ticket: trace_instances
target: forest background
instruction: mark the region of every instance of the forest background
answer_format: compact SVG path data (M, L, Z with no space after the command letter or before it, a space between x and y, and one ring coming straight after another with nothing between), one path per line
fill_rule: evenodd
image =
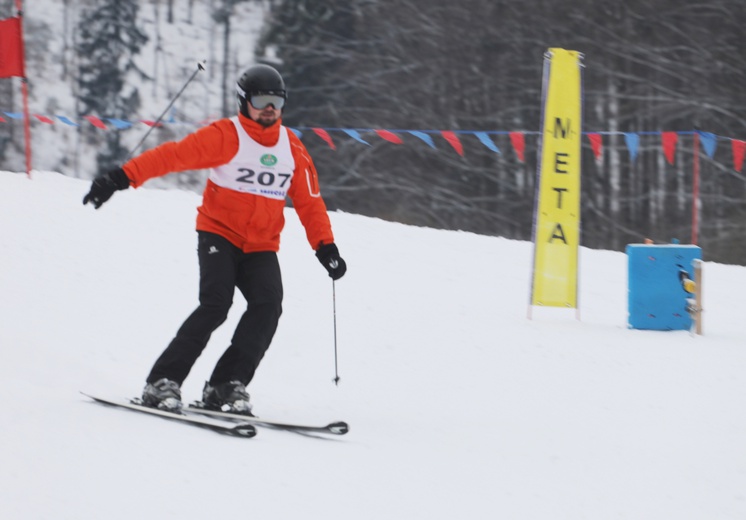
M290 92L284 123L300 132L317 166L326 203L332 209L411 224L531 240L544 52L551 46L580 51L584 56L584 132L599 132L603 147L594 151L589 139L583 139L582 245L593 248L618 250L649 237L658 242L691 240L695 161L700 171L698 243L706 260L746 265L746 177L737 169L729 142L746 139L746 3L741 0L623 0L466 0L344 0L27 0L23 9L34 167L84 178L124 161L157 117L195 71L198 61L207 60L207 70L196 77L144 143L143 150L182 137L207 122L236 113L234 83L243 70L256 62L270 63L282 72ZM0 170L25 171L22 120L7 116L0 124ZM21 112L20 78L0 80L0 114L11 115ZM151 184L202 191L207 172L170 175ZM676 132L674 155L666 158L660 132ZM15 0L0 0L0 19L15 15ZM464 151L460 154L443 137L442 131L453 131ZM707 151L700 145L698 130L715 137ZM510 134L525 136L525 150L518 154ZM397 145L373 130L387 129L402 141ZM632 154L625 134L637 135L639 143ZM333 147L313 129L325 129Z

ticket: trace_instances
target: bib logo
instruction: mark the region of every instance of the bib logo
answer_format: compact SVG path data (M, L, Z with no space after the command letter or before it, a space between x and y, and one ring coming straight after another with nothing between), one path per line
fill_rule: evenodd
M274 166L278 161L277 157L271 154L264 154L260 159L260 161L263 165L268 166Z

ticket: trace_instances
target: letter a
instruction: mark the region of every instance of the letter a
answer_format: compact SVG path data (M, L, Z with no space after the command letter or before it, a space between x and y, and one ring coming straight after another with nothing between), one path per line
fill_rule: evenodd
M555 227L552 235L549 241L551 243L553 240L557 239L562 240L567 245L567 241L565 237L564 232L560 223L558 223Z

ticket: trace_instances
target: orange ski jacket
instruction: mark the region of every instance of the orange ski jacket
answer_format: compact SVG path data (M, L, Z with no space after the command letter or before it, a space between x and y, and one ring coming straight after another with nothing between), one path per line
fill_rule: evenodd
M242 192L219 186L208 179L203 195L202 205L198 209L196 230L217 233L245 252L279 251L280 235L285 223L284 214L285 201ZM177 171L213 168L230 162L239 151L239 139L236 127L227 117L200 129L177 142L168 142L147 151L124 164L123 168L133 187L138 187L149 179ZM295 168L288 194L306 232L307 239L314 251L322 244L331 244L334 240L326 207L320 195L315 167L304 145L293 132L288 131L291 151L295 164ZM273 146L279 141L280 131L287 131L280 121L267 128L239 113L238 117L242 127L254 141L264 146Z

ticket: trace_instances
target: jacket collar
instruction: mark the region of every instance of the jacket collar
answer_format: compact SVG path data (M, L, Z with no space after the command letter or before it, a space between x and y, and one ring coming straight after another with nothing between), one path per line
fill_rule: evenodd
M253 120L239 113L238 115L239 121L244 130L248 133L250 137L263 146L273 146L278 143L281 124L281 119L278 119L274 124L269 127L265 127Z

